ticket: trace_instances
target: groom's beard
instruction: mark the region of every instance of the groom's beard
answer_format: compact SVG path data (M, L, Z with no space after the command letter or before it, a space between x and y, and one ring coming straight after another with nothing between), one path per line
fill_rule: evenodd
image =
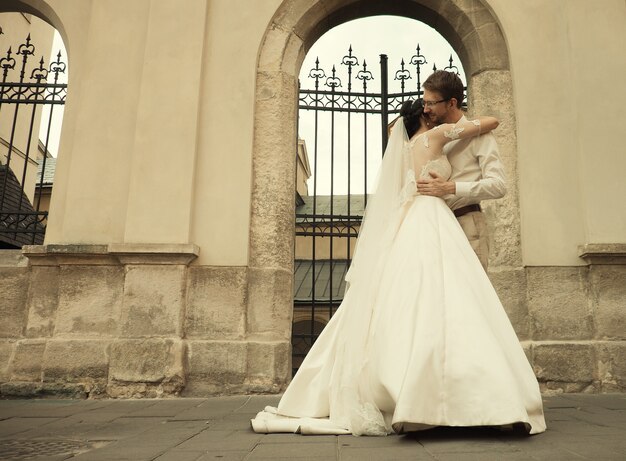
M444 123L445 123L445 116L438 116L435 114L429 114L429 118L432 124L436 125L440 125Z

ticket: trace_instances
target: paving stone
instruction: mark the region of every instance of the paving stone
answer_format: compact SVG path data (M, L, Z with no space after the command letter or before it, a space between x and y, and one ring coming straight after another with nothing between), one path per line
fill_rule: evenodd
M211 424L211 428L222 430L247 431L251 431L251 426L250 419L256 415L250 414L230 414L223 417Z
M266 459L320 459L329 460L336 459L337 447L335 443L314 443L298 442L300 443L280 444L262 444L255 446L250 455L249 460Z
M240 451L236 452L214 452L208 453L200 457L197 461L217 461L215 460L224 461L240 461L244 460L249 453L248 451Z
M256 395L250 397L236 412L249 413L253 413L255 414L261 411L267 406L271 406L276 407L280 401L281 395Z
M241 432L225 430L207 430L200 433L181 444L176 447L177 450L188 451L231 451L252 450L259 442L263 438L263 434L257 434L253 432Z
M521 452L506 452L506 453L494 451L494 452L461 453L445 453L439 454L438 452L436 459L439 461L504 461L502 460L511 461L529 461L529 455Z
M283 434L267 434L263 436L259 443L264 444L291 443L305 442L308 443L337 443L337 436L333 435L321 435L303 436L300 434L291 434L285 433ZM304 436L306 440L302 440Z
M169 400L162 400L156 401L153 405L143 408L138 409L128 414L130 416L157 417L155 416L173 417L182 412L188 409L196 407L205 402L205 399L173 399Z
M453 440L455 439L425 441L420 439L420 442L429 452L438 454L443 453L474 453L495 452L506 453L520 451L516 447L495 438L490 439L476 440Z
M411 446L394 447L392 450L388 447L362 447L358 448L352 447L341 447L339 451L339 459L342 461L352 461L375 460L387 461L406 460L414 460L418 461L425 460L433 460L438 459L429 454L425 448L418 443L415 443Z
M173 451L168 451L154 460L156 461L195 461L202 457L203 452L187 452ZM243 452L246 454L248 452Z
M9 436L14 436L20 433L25 432L36 427L50 423L56 420L55 418L33 418L35 417L25 418L14 417L0 421L0 437L5 438Z
M439 428L407 434L381 437L325 436L304 436L297 434L256 434L250 429L249 419L255 405L269 401L277 402L280 396L251 396L217 397L207 399L137 400L32 400L0 401L0 441L6 445L46 441L72 441L86 446L88 450L74 456L72 460L113 461L176 461L333 460L423 460L456 461L525 460L532 461L623 460L626 452L626 410L621 409L625 395L617 394L599 395L568 394L546 397L547 433L530 436L488 428ZM70 454L47 453L46 460L67 459ZM203 416L198 419L177 419L182 415ZM35 417L43 411L48 417Z
M76 401L68 400L34 400L32 404L20 407L19 414L20 417L37 417L41 418L50 417L62 417L86 411L76 405Z
M345 447L361 448L368 447L395 446L412 446L417 443L415 437L412 435L396 435L392 434L385 437L355 437L351 435L343 435L337 436L337 443L340 448Z
M601 407L613 410L626 410L626 394L592 394L588 395L584 394L576 394L574 395L565 395L564 398L568 400L576 403L579 405L584 405L601 406Z
M623 461L626 457L626 452L617 447L613 447L609 440L607 440L601 437L581 437L571 441L566 444L561 445L561 448L583 458L595 460L616 460Z
M197 406L186 410L177 414L173 419L180 420L191 420L214 419L218 419L235 411L242 407L249 400L248 396L233 396L229 397L215 398L206 399L205 402Z
M158 418L130 418L122 417L101 425L97 428L85 433L85 437L91 440L119 440L136 436L141 433L147 431L152 426L160 423L162 421Z

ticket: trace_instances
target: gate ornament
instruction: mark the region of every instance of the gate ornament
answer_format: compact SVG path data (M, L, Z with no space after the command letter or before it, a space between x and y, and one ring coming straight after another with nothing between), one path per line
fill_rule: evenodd
M2 71L2 79L0 83L0 111L12 111L12 125L3 132L8 136L6 153L0 152L0 248L19 248L24 244L42 244L48 212L41 209L41 200L44 187L44 177L54 109L58 105L64 105L67 92L67 84L58 82L60 74L65 74L67 67L59 50L56 61L47 66L43 56L27 77L28 61L35 55L36 49L29 34L15 54L9 46L5 57L0 58L0 67ZM33 142L33 138L38 139L39 126L35 126L36 113L44 106L50 107L46 137L42 147L42 159L38 160L38 142ZM18 125L22 119L30 121L27 140L18 139ZM21 56L21 64L19 68L19 78L12 80L10 76L11 71L16 71L16 56ZM31 163L40 161L40 174L34 173ZM24 185L36 181L35 191L24 189ZM18 117L20 110L28 111L26 119ZM26 180L29 175L36 178L31 182ZM52 76L52 84L48 81Z

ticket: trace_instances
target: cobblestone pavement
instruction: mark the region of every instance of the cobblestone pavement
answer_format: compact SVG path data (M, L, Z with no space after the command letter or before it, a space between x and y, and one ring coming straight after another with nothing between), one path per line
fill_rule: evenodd
M304 436L292 434L257 435L250 428L249 419L266 405L276 405L278 396L244 396L195 399L191 398L148 400L0 400L0 460L35 460L186 461L283 460L438 460L442 461L491 460L621 460L626 460L626 394L606 394L600 395L568 394L544 398L548 432L532 437L485 428L438 428L410 435L379 437L325 436Z

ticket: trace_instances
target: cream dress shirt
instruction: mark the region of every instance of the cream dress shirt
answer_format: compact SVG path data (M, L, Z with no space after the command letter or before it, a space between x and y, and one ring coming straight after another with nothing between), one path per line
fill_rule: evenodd
M449 180L456 182L456 194L443 197L449 207L453 210L488 199L497 199L503 197L506 192L506 185L504 169L500 157L497 143L493 134L489 133L480 136L452 141L444 146L444 153L447 157L452 167L452 173ZM463 115L462 121L468 120Z

